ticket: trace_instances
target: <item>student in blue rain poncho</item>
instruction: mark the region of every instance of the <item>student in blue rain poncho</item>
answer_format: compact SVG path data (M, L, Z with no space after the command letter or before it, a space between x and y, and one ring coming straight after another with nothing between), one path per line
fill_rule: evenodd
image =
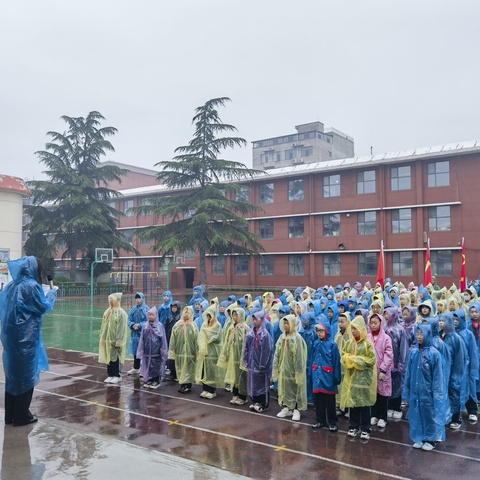
M225 311L228 306L228 302L229 301L225 300L221 302L220 301L219 312L217 318L218 321L221 325L223 329L223 327L227 319Z
M299 333L304 340L307 348L307 362L306 366L307 384L307 400L312 403L313 399L312 378L312 369L314 344L318 338L315 328L315 316L313 311L308 311L300 316L303 328Z
M407 415L410 426L410 434L414 448L430 451L435 447L436 441L445 441L444 410L444 398L446 393L444 387L444 377L442 365L442 358L438 350L432 346L432 334L430 325L421 324L415 329L417 346L412 349L409 356L403 394L403 398L410 403Z
M168 355L168 348L165 330L163 325L159 322L157 309L154 307L148 311L148 321L143 325L136 354L137 358L142 359L142 363L141 372L145 382L143 386L146 388L157 389L160 385L161 379L165 374L165 367Z
M170 307L172 303L173 299L171 291L165 291L162 296L163 300L163 304L159 307L158 311L158 315L160 323L165 327L166 321L170 314L171 314L171 310Z
M52 310L56 299L56 289L51 289L45 294L41 286L42 278L41 265L35 257L30 256L7 262L10 273L13 279L3 290L0 294L0 307L1 339L3 347L3 363L5 374L5 423L17 426L33 423L38 420L31 414L29 409L34 389L40 380L40 371L48 370L48 361L41 331L43 315Z
M444 333L444 342L449 351L450 357L450 374L448 386L448 394L452 416L451 421L448 425L450 429L457 430L461 427L460 406L460 396L462 380L465 374L466 354L467 356L466 348L464 342L461 338L455 331L453 315L450 311L439 315L439 322L440 328Z
M476 383L476 389L477 399L480 403L480 336L479 332L480 328L480 303L476 302L472 302L469 308L469 319L467 328L471 331L474 336L476 341L479 358L479 377Z
M248 373L248 391L252 401L250 408L260 413L265 412L269 406L269 398L270 380L272 371L273 353L273 343L272 336L266 331L265 326L268 322L265 318L265 312L262 310L252 314L252 329L246 334L245 339L243 353L243 364Z
M461 410L467 410L470 422L477 423L477 409L476 386L478 378L479 363L477 346L475 337L473 333L467 329L465 314L465 310L461 308L453 313L455 326L457 333L461 337L465 344L467 354L466 358L465 373L462 383L461 394Z
M137 292L134 297L136 304L129 313L128 318L128 326L130 330L130 344L128 353L133 355L134 359L133 368L127 372L129 376L140 373L140 366L141 360L136 355L139 341L141 334L142 328L147 322L147 313L149 309L145 302L145 298L143 292Z
M332 337L334 338L338 330L338 315L339 317L338 308L336 302L334 302L329 304L326 312L327 320L329 323Z
M193 287L193 294L188 304L194 308L197 301L201 303L202 301L206 300L203 296L203 287L200 285Z

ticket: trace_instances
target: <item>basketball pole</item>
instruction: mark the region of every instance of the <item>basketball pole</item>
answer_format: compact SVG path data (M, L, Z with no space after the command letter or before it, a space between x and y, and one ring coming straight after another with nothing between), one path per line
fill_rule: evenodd
M94 290L93 281L93 275L94 267L99 263L103 263L105 262L101 261L94 260L91 265L90 274L90 307L93 307L93 294Z

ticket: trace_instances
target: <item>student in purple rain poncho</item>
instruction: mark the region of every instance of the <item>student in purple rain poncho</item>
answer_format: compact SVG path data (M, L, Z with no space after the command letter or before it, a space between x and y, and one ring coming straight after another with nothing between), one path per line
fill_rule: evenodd
M149 310L147 315L148 320L142 328L137 351L137 358L142 359L141 368L141 373L145 381L144 387L148 388L157 389L160 385L161 378L165 375L165 367L168 355L168 348L165 330L163 325L159 321L157 309L154 307Z
M243 357L243 363L248 372L248 391L252 401L250 408L260 413L266 411L269 405L269 400L270 380L272 372L273 354L273 342L272 337L267 331L265 327L265 312L262 310L252 314L252 323L253 329L246 334L245 339Z

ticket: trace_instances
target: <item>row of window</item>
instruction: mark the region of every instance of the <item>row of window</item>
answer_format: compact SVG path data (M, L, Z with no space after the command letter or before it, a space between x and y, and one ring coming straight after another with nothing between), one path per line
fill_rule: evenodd
M391 273L393 277L414 275L414 254L410 251L391 252ZM433 274L441 276L453 276L452 252L449 250L431 251L431 265ZM378 253L372 252L358 253L358 276L376 276L378 264ZM341 254L332 254L323 254L323 276L341 276ZM288 257L288 276L305 276L305 255L291 253ZM275 262L284 261L280 256L266 255L260 257L259 264L259 276L275 276ZM234 274L242 276L249 274L250 256L234 256ZM212 257L212 275L225 275L225 257Z
M262 140L253 142L253 148L265 148L277 145L288 143L292 143L305 140L317 138L328 143L333 143L333 137L330 135L321 132L313 131L298 134L294 134L285 136Z
M451 217L450 206L428 207L428 231L451 231ZM391 210L391 233L410 233L413 231L412 224L412 209L410 208ZM377 233L377 211L357 212L357 235L373 235ZM327 214L323 216L323 236L340 236L340 214ZM302 238L305 234L305 217L301 216L288 218L288 238ZM262 239L274 239L274 233L275 219L264 219L259 221L259 234Z
M298 151L297 148L292 148L284 151L284 160L295 160L300 152L300 157L308 157L313 155L313 146L300 146ZM271 151L260 154L260 160L261 164L269 163L271 161L275 162L280 161L282 156L282 152L274 151Z

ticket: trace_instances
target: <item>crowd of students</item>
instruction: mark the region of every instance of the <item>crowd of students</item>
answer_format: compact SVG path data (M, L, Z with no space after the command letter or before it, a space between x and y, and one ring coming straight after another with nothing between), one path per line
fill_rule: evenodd
M387 279L384 286L356 283L318 288L299 287L292 292L285 288L277 298L271 291L255 298L248 293L238 298L232 295L220 303L217 297L209 301L203 297L202 286L194 287L192 299L183 309L168 290L163 295L163 303L159 309L146 307L144 295L139 292L135 295L136 304L128 314L120 307L121 293L109 295L109 307L104 314L100 338L99 361L107 364L107 385L121 382L120 366L127 352L134 356L134 364L128 375L142 374L145 388L158 389L162 379L178 381L180 394L190 393L194 383L202 386L201 397L213 400L219 387L232 392L231 405L249 404L249 408L260 413L269 409L271 389L276 390L280 410L276 416L299 421L309 402L314 404L316 421L311 428L338 431L338 416L345 415L349 420L348 436L369 440L373 424L381 432L391 419L401 419L406 408L414 448L431 451L438 441L445 441L446 429L459 430L463 412L472 424L477 423L477 411L480 394L479 367L480 343L479 332L480 302L476 288L472 286L461 292L453 284L449 289L430 284L426 286L404 285Z

